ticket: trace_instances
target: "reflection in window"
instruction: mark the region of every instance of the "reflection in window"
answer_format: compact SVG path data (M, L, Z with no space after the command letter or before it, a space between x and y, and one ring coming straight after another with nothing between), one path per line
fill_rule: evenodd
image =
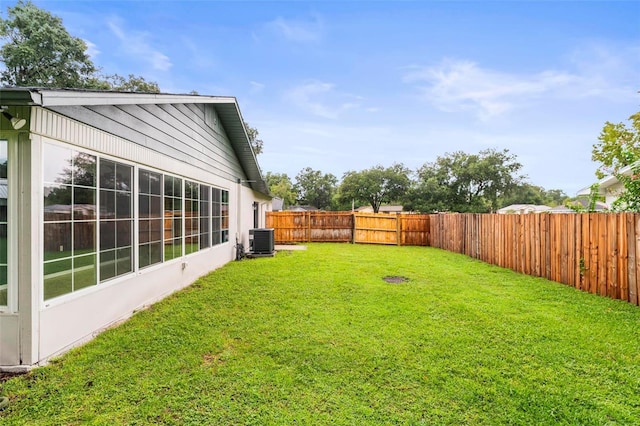
M6 306L8 303L8 257L7 253L8 243L8 174L8 142L5 140L0 140L0 306Z
M221 238L222 242L227 242L229 238L229 192L225 190L221 190Z
M182 186L182 179L166 175L164 177L164 260L167 261L182 256L182 227L183 223L182 208L183 195Z
M212 188L212 245L223 243L228 241L229 225L229 195L228 191L215 188Z
M100 159L99 189L100 197L100 212L99 216L100 230L100 282L104 281L132 271L133 266L132 259L133 220L132 211L133 197L132 193L133 167L105 159Z
M139 204L138 208L139 212L139 267L143 268L158 263L162 262L163 216L162 204L163 200L162 195L162 189L163 185L162 174L140 169L139 174Z
M197 182L185 181L185 254L189 254L199 250L199 210L200 204L199 200L200 194L200 186Z
M44 209L43 213L44 225L44 298L46 300L97 284L96 248L96 157L90 154L74 151L70 148L44 143L43 148L43 156L45 160L43 170Z
M204 185L200 185L200 221L200 249L210 247L210 218L211 214L210 197L211 187Z
M221 243L221 190L216 188L212 188L212 245L216 245Z

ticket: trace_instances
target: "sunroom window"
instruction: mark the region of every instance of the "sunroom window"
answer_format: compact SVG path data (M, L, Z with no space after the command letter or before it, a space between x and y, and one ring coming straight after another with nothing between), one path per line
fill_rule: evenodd
M0 140L0 306L8 306L8 200L8 142L5 140Z
M44 209L43 214L44 226L44 296L45 300L97 284L96 243L96 156L70 149L62 146L45 143L43 147L43 156L46 160L43 169L43 179Z

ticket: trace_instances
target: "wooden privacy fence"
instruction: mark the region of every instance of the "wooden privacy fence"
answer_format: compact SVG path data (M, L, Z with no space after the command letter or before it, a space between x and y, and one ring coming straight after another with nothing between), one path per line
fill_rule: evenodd
M266 227L274 229L274 238L276 243L281 244L301 242L347 242L377 244L408 245L428 245L429 237L429 215L420 215L406 214L396 215L344 212L267 212Z
M431 246L468 255L483 261L530 275L542 277L572 286L583 291L639 304L640 282L640 213L582 213L578 214L523 214L504 215L496 214L447 214L431 215L430 222Z

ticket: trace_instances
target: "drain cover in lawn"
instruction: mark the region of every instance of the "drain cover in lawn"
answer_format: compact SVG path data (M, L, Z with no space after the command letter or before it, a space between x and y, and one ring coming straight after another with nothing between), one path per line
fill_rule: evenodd
M398 276L386 276L382 279L388 283L396 284L403 283L408 281L410 280L406 277Z

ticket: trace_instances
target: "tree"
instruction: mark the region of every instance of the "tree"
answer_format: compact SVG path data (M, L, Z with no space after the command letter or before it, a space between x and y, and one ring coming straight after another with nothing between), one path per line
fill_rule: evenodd
M283 173L275 173L267 172L265 178L267 184L271 193L283 200L284 207L285 207L295 204L296 198L296 193L293 188L293 183L287 174Z
M596 171L596 176L600 179L608 175L614 175L622 185L623 189L619 196L611 207L615 210L622 211L640 211L640 111L628 117L632 127L628 127L623 123L616 123L606 122L598 138L598 142L592 147L592 159L600 163Z
M640 111L629 117L631 123L631 127L627 127L624 123L619 123L615 124L607 121L604 126L598 138L598 142L592 146L592 160L600 163L596 171L597 178L600 179L608 175L615 175L618 171L624 167L632 164L640 159Z
M142 77L131 74L126 78L117 74L109 75L103 77L98 74L99 70L92 62L87 52L87 44L81 39L70 35L64 27L61 19L44 10L40 9L32 3L20 0L14 7L8 7L8 19L0 19L0 37L5 42L0 49L0 58L6 67L0 74L0 84L11 86L70 88L77 88L134 92L160 93L160 88L156 82L148 81Z
M370 204L374 212L378 213L380 206L384 203L389 203L399 201L403 198L410 185L409 175L410 171L402 164L395 164L390 167L384 168L380 165L359 172L351 171L345 173L338 191L338 200L343 203L349 202L353 200L358 202Z
M523 182L515 185L507 194L500 198L499 202L500 208L513 204L526 204L547 205L553 207L563 204L569 197L563 191L558 189L546 190L542 187Z
M256 156L263 152L263 141L258 138L259 133L257 129L252 127L245 121L244 123L250 143Z
M61 19L37 7L33 3L20 0L15 6L7 8L7 19L0 18L0 36L5 42L0 49L0 58L6 67L0 74L0 84L11 86L35 86L39 87L78 88L92 87L98 83L95 74L97 70L86 52L87 44L79 38L71 36L64 27Z
M410 209L427 212L434 211L481 212L495 211L499 205L499 199L509 193L524 178L515 174L523 167L516 159L515 155L509 153L507 149L499 151L493 149L481 150L479 154L468 154L461 151L446 154L437 158L435 162L427 163L418 170L418 180L411 189L410 194L411 199L404 206Z
M320 171L316 171L309 167L300 171L296 176L296 182L294 185L294 190L297 194L296 201L303 205L310 205L320 209L331 209L333 196L336 190L337 178L331 174L324 174Z
M115 73L114 75L106 76L105 81L108 90L127 92L160 93L160 89L157 83L152 81L147 81L144 77L131 74L126 78Z

